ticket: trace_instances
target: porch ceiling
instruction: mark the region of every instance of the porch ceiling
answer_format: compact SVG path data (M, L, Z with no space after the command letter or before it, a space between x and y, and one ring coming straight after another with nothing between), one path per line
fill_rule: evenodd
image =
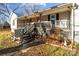
M33 14L35 13L32 14L27 16L28 19L31 18L39 17L39 14L37 13Z
M60 7L53 9L43 12L42 16L43 15L46 15L58 13L62 12L69 11L72 9L68 7L70 6L63 6L61 7Z
M44 12L35 13L34 13L30 15L22 16L18 18L22 19L26 19L33 18L40 17L40 13L41 13L41 16L45 16L46 15L58 13L62 12L69 11L71 10L72 4L70 3L71 4L66 4L62 6L59 6L55 8L43 11Z
M63 12L72 10L71 9L72 5L70 2L70 4L62 5L64 6L59 6L55 8L43 11L42 13L41 11L42 16L51 14ZM39 17L39 13L36 15L28 15L31 17Z

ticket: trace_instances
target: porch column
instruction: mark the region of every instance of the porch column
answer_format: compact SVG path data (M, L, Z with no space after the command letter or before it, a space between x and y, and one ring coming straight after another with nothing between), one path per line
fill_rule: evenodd
M74 2L71 9L71 33L72 45L73 47L75 36L75 19L74 15L75 17L74 12Z

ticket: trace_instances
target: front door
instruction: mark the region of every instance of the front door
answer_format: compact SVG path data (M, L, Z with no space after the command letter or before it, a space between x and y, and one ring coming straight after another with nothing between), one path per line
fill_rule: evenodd
M55 25L56 15L51 15L50 18L50 20L54 29Z

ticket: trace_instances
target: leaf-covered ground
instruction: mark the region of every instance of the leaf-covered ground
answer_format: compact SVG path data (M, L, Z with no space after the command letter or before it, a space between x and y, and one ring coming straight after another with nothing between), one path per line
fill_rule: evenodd
M77 51L78 52L74 52L57 47L53 46L52 46L48 44L42 44L40 45L31 47L18 51L10 53L4 54L2 55L11 56L79 56L79 52Z
M78 51L74 52L57 47L53 46L52 46L48 44L39 44L41 45L32 46L21 50L12 52L5 54L2 55L13 56L79 56L79 45L77 45L77 50ZM11 37L10 33L11 34L10 30L0 30L0 48L14 47L18 45L17 44L15 41L12 41ZM8 51L7 50L7 52L8 52Z

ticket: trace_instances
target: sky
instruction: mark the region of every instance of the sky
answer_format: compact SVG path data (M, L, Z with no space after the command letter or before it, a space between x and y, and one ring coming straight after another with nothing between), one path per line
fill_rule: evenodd
M13 10L19 6L23 5L21 4L23 3L10 3L8 4L11 9ZM40 4L46 6L46 8L48 8L59 4L57 3L42 3ZM32 2L32 4L33 4L33 3Z
M22 16L26 14L29 14L27 13L28 11L30 15L31 12L32 14L32 11L28 6L32 6L31 7L33 10L33 6L36 5L37 5L36 8L37 9L39 10L37 11L41 11L48 8L58 5L58 3L9 3L8 6L12 11L14 10L16 11L14 11L16 15L17 13L17 16ZM27 10L27 12L25 11ZM24 6L25 6L25 7L24 8ZM15 9L16 9L17 10L15 10ZM19 14L19 12L20 12L20 13Z
M23 15L30 14L32 13L32 10L37 11L38 10L38 11L41 11L54 6L59 5L58 3L6 3L6 4L5 3L0 3L0 22L2 22L2 21L10 21L10 18L6 16L7 15L10 16L10 14L9 13L14 12L17 16L23 16ZM2 11L5 10L6 12ZM7 5L7 8L6 8L6 5ZM35 9L34 9L34 6L35 6ZM37 9L35 10L35 9ZM14 10L16 10L14 11ZM10 12L8 13L8 12Z

